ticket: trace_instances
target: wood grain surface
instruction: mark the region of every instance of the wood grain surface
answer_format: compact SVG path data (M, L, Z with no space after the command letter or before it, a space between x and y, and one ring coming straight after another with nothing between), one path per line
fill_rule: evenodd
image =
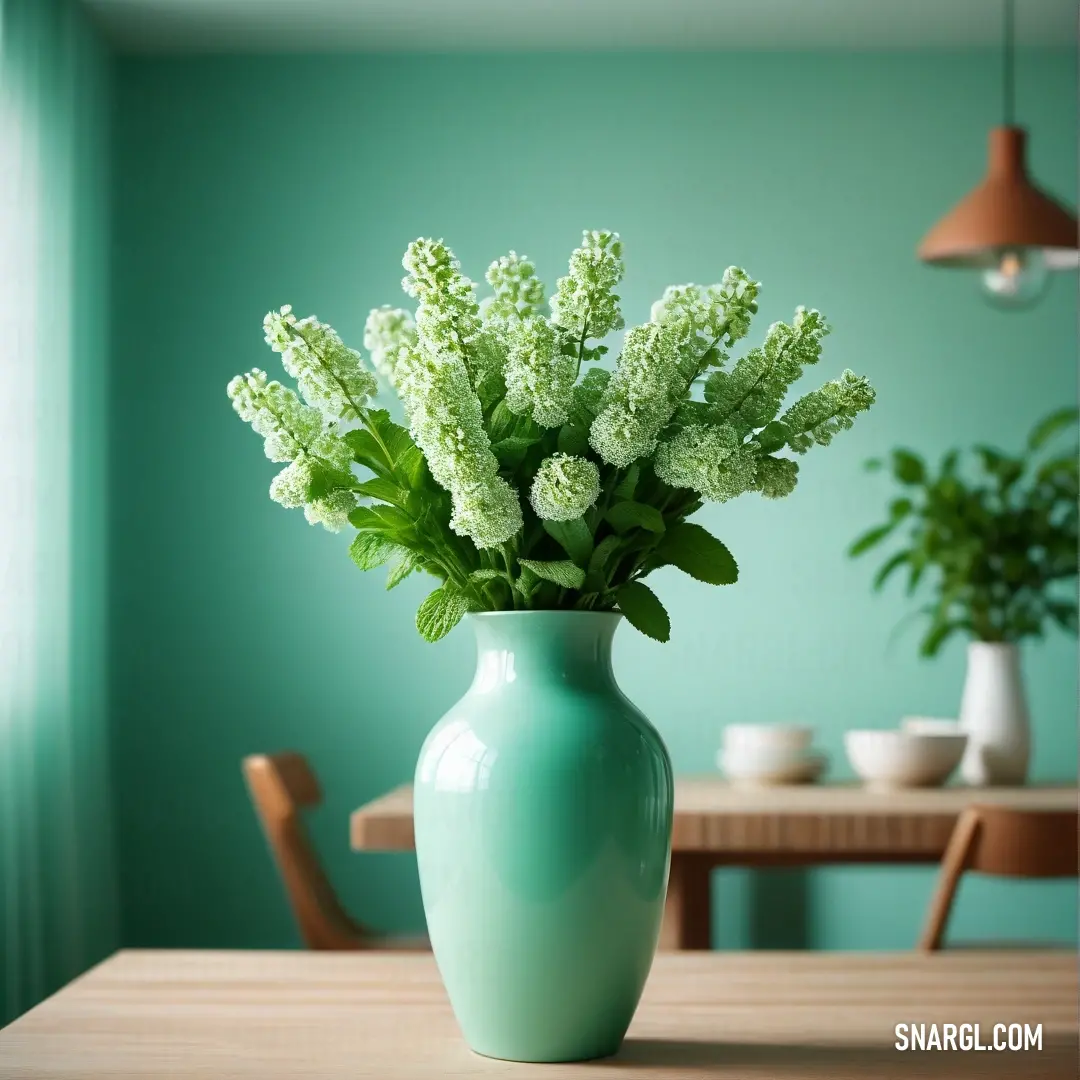
M658 955L628 1039L619 1055L601 1062L560 1065L523 1065L476 1057L462 1043L431 956L369 953L237 952L140 952L120 952L0 1033L0 1077L9 1080L339 1080L361 1077L402 1080L491 1076L535 1080L636 1077L642 1080L876 1080L880 1078L1075 1078L1077 1074L1077 968L1075 955L1017 952L915 954L733 953ZM979 1023L986 1043L996 1022L1042 1024L1042 1051L896 1051L894 1027L900 1022Z
M677 852L711 852L721 857L717 860L748 864L881 861L920 862L939 860L962 810L973 803L1037 810L1078 809L1078 792L1076 786L1003 788L952 787L875 792L856 785L811 785L758 788L736 786L714 777L676 779L673 850ZM411 786L404 785L356 810L351 816L351 844L355 850L408 850L414 847Z

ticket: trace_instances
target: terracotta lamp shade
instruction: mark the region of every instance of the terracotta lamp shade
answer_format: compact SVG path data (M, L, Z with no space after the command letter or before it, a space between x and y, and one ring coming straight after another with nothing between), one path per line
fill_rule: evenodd
M1001 126L990 131L988 169L983 182L933 227L919 246L918 255L925 262L945 266L983 268L995 266L1005 250L1040 249L1049 270L1076 269L1079 257L1077 218L1062 205L1036 187L1027 176L1025 161L1026 132L1019 127Z

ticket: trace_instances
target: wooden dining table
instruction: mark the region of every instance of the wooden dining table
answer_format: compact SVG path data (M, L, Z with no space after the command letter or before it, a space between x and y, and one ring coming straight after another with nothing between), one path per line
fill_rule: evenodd
M590 1063L529 1065L482 1058L471 1053L461 1038L431 954L355 953L121 951L0 1032L0 1077L7 1080L422 1080L503 1077L513 1080L564 1080L593 1077L614 1080L880 1080L898 1078L1074 1080L1077 1074L1077 972L1075 955L1031 952L963 952L929 954L751 953L659 953L627 1038L617 1056Z
M671 869L661 940L664 949L709 949L711 933L710 875L713 869L724 866L761 867L872 863L914 864L939 862L961 811L971 804L1000 805L1032 810L1078 810L1080 798L1076 785L979 788L956 786L878 791L854 784L818 784L764 787L736 786L716 777L677 777L675 784ZM411 787L405 784L353 811L350 824L351 846L358 851L397 851L414 849Z

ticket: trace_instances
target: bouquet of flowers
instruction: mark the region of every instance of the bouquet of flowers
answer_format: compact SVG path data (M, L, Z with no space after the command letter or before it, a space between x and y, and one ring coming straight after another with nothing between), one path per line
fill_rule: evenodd
M265 337L299 392L255 369L230 381L227 392L237 413L264 438L267 458L286 465L271 482L270 498L335 532L350 524L356 531L349 553L362 570L389 564L388 589L418 571L440 579L417 613L417 629L431 642L445 635L469 611L560 608L621 611L636 628L662 642L670 636L668 613L644 580L656 568L670 564L710 585L736 582L737 564L723 543L690 518L706 501L725 502L749 491L774 499L792 492L799 470L794 455L828 443L875 400L869 381L848 371L782 409L784 397L805 366L818 363L828 324L817 310L798 308L791 323L774 322L760 344L732 364L728 351L748 333L760 286L739 268L728 268L717 285L672 285L653 306L650 320L627 331L612 371L599 363L609 350L602 340L624 326L616 289L623 275L622 245L617 232L588 231L545 310L545 290L529 260L512 252L492 263L485 274L492 294L478 304L475 287L444 242L419 238L405 251L403 289L417 304L415 312L383 306L370 312L364 333L370 364L316 317L298 319L288 306L265 316ZM381 379L401 397L409 429L372 404Z

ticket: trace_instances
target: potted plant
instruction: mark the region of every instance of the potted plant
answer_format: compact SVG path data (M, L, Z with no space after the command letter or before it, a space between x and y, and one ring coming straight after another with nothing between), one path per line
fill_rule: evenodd
M227 390L237 412L264 437L267 456L286 465L271 483L271 498L334 530L353 526L352 559L364 570L388 564L388 588L419 571L439 582L416 613L419 633L434 642L470 613L480 650L471 691L431 730L414 777L416 845L426 917L437 962L466 1040L482 1055L552 1062L602 1056L616 1051L631 1019L655 950L666 890L673 793L670 759L657 732L618 690L611 671L610 644L620 616L659 642L669 639L669 615L644 578L668 564L710 585L735 583L737 563L723 543L690 518L707 500L725 502L750 491L775 499L795 488L797 456L828 442L874 400L869 383L849 372L781 408L790 385L819 358L827 325L818 311L800 309L733 364L727 352L748 333L760 286L741 270L729 267L718 285L669 287L644 323L627 331L612 371L603 368L604 338L624 326L616 288L623 274L622 246L615 232L586 232L545 312L545 290L529 261L512 252L487 268L491 294L483 303L443 242L419 239L405 252L403 289L418 302L415 310L373 309L364 332L371 367L327 325L284 308L265 317L265 335L300 394L256 370L234 379ZM377 374L401 396L409 429L372 406Z
M1077 424L1077 409L1069 407L1052 413L1032 428L1025 450L1015 457L987 445L973 447L975 467L966 471L956 449L945 454L936 471L910 449L896 449L891 456L891 472L904 491L891 503L887 520L859 537L849 550L855 557L898 535L904 539L875 575L874 587L880 590L895 571L906 571L909 596L925 581L934 597L917 610L930 618L919 648L923 656L934 656L955 632L969 636L967 673L960 707L960 724L970 734L960 774L970 784L1022 783L1026 777L1030 748L1030 725L1017 646L1025 639L1042 637L1051 624L1077 633L1078 447L1053 452L1052 445ZM876 469L884 464L876 459L867 464Z

